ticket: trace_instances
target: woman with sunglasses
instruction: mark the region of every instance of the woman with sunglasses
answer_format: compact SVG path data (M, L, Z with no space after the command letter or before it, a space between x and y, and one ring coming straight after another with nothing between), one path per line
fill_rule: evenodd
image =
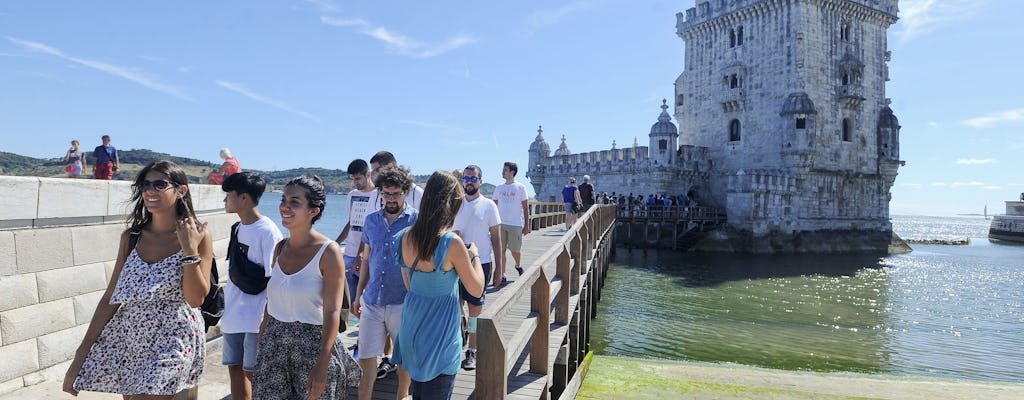
M340 322L342 300L345 287L343 252L335 241L313 229L313 224L321 217L325 206L326 192L322 179L314 174L293 179L285 186L279 207L282 225L289 230L289 237L279 242L275 248L272 274L266 290L268 301L258 341L256 367L253 384L253 398L266 400L331 399L348 399L348 386L356 386L361 376L359 367L346 350L338 333Z
M469 293L479 297L484 289L484 277L476 246L472 244L467 248L462 239L452 231L455 218L462 204L464 195L462 187L453 175L444 171L437 171L427 181L421 205L423 210L414 224L395 235L396 247L400 249L398 256L408 293L405 297L399 330L395 345L395 362L408 372L412 381L411 390L413 399L449 399L453 391L455 378L461 366L462 352L460 296L458 286L460 280Z
M130 201L134 206L126 221L128 229L121 235L119 249L111 279L97 307L84 337L64 378L63 390L73 395L82 390L123 394L125 399L171 399L175 393L196 386L203 371L205 351L205 329L199 308L210 288L210 272L213 254L211 235L194 215L187 177L182 169L170 161L157 160L144 167L135 178Z

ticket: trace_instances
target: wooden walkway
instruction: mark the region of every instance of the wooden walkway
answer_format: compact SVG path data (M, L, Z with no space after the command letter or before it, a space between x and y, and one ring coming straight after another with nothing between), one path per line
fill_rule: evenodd
M569 271L568 245L580 246L581 241L567 238L564 223L555 216L542 217L535 212L534 226L548 226L534 230L524 238L522 250L522 266L525 270L523 279L516 273L511 255L506 256L506 273L509 283L500 288L488 287L485 306L478 325L478 369L473 371L458 370L453 399L498 398L502 388L492 387L479 393L476 389L479 382L486 382L488 378L478 377L477 372L485 371L489 363L493 366L495 357L486 357L487 349L497 346L508 353L507 397L511 399L538 399L550 397L549 390L553 378L562 379L563 385L571 378L576 369L575 364L560 373L545 368L543 373L531 372L531 352L530 339L535 336L534 328L549 324L536 322L524 325L524 321L536 321L539 314L531 303L537 295L537 287L543 287L551 313L541 312L550 323L547 334L540 336L547 340L546 351L536 353L547 357L545 365L566 364L566 357L575 362L578 357L566 355L564 339L571 328L577 330L580 317L568 323L582 295L577 289L570 292L570 284L564 284L565 293L560 292L562 284L553 289L568 299L568 315L551 304L554 294L548 299L547 292L550 283L553 288L560 279L554 278L554 285L547 281L559 275L558 268L560 262L564 271ZM373 399L396 399L397 374L390 374L387 378L375 382ZM358 326L351 326L342 336L347 347L355 345L358 335ZM588 235L581 221L569 230L568 235L575 237ZM482 332L488 327L495 327L501 340ZM585 272L581 282L577 278L574 283L581 288L588 280ZM603 215L614 219L614 211L609 207ZM586 252L593 254L597 249L582 245ZM589 328L589 309L584 320ZM572 338L573 346L579 339ZM598 213L588 212L587 216ZM350 398L357 399L354 393ZM559 263L553 255L558 256Z

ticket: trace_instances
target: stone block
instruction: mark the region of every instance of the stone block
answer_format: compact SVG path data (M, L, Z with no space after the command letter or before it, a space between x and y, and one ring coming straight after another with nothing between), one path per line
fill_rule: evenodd
M39 195L39 178L28 177L0 176L0 192L10 195L4 199L4 206L0 208L0 220L22 220L26 219L31 220L37 218Z
M42 336L37 339L38 358L39 356L38 364L40 368L46 368L71 359L82 340L89 325L81 325Z
M101 216L106 213L107 195L107 183L95 180L39 178L39 193L37 218L51 218Z
M105 275L108 283L112 278L113 271L116 263L116 260L112 260L103 263L105 271Z
M3 396L7 394L23 388L24 386L23 379L19 378L15 378L7 381L0 381L0 396Z
M0 330L3 336L4 344L13 343L33 338L75 326L75 314L72 299L66 299L45 303L43 303L11 310L0 312Z
M35 304L39 302L37 290L36 274L23 274L0 277L0 308L0 312L10 310Z
M194 210L198 213L209 211L223 210L224 206L224 198L225 194L219 185L194 184L190 184L189 187L191 194Z
M131 186L132 182L126 181L106 181L107 185L107 198L108 196L106 216L119 216L129 214L131 210L129 202L132 194Z
M80 325L89 323L104 292L103 290L76 296L72 299L73 303L76 325Z
M199 218L203 221L208 223L208 229L211 229L212 235L214 240L217 241L224 239L228 239L230 236L230 227L239 220L237 216L233 214L229 214L221 212L221 213L203 215Z
M72 243L73 261L75 265L79 265L102 262L116 259L121 235L125 228L124 224L104 224L98 225L75 227L72 231Z
M38 284L38 293L40 301L45 302L73 297L81 294L105 289L107 283L105 269L102 262L53 270L43 271L36 274L36 280Z
M36 340L27 340L0 347L0 360L4 360L0 365L0 382L5 382L15 378L19 378L24 375L39 369L38 360L38 354Z
M14 231L16 251L17 273L27 273L67 267L73 265L72 252L67 250L71 248L71 228L59 228L31 229Z
M16 250L14 234L13 232L8 232L0 231L0 276L4 276L13 275L16 271Z

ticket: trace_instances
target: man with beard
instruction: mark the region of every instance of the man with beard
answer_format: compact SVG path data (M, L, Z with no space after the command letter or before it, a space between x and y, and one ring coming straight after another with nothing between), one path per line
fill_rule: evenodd
M364 223L361 241L364 247L362 252L359 283L352 309L360 319L360 325L358 342L360 367L364 371L374 371L377 366L377 357L383 356L382 367L386 362L388 370L393 367L385 352L385 343L390 336L393 341L399 330L402 308L407 291L399 265L393 257L398 251L392 238L397 232L412 225L417 219L418 211L406 203L405 198L412 186L412 178L407 169L392 166L381 169L374 181L384 205L383 209L368 215ZM367 400L371 398L376 377L374 373L363 373L359 386L359 399ZM405 398L409 394L410 379L407 372L398 366L398 384L396 394L397 399Z
M382 168L390 166L398 166L397 162L393 154L388 151L383 150L378 152L370 158L370 163L373 173L378 173ZM413 180L412 188L408 192L405 203L410 205L414 208L419 209L423 194L423 188L416 185L414 181Z
M481 168L475 165L469 165L464 169L461 181L465 194L462 205L455 219L454 230L467 244L476 244L483 269L485 286L489 280L497 287L505 281L502 261L500 232L501 222L497 205L478 191L483 183ZM472 295L460 284L460 293L462 300L468 303L468 347L462 366L465 370L472 370L476 368L477 337L476 333L477 319L483 309L485 292L479 298ZM492 259L495 267L493 278L491 272Z
M361 259L359 258L363 227L366 216L381 209L380 195L370 177L370 171L367 162L361 159L355 159L348 165L347 172L354 186L347 196L347 213L349 220L336 240L340 244L344 243L344 254L346 286L349 290L347 294L350 302L355 301L360 274ZM347 320L348 310L343 310L343 318Z

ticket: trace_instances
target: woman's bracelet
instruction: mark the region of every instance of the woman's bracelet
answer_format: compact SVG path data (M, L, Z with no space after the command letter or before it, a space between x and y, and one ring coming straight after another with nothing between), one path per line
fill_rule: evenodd
M471 255L470 261L471 263L471 265L474 261L479 259L479 256L477 255Z
M195 255L191 256L185 256L180 258L180 261L182 265L191 264L197 264L201 262L202 258L198 255Z

